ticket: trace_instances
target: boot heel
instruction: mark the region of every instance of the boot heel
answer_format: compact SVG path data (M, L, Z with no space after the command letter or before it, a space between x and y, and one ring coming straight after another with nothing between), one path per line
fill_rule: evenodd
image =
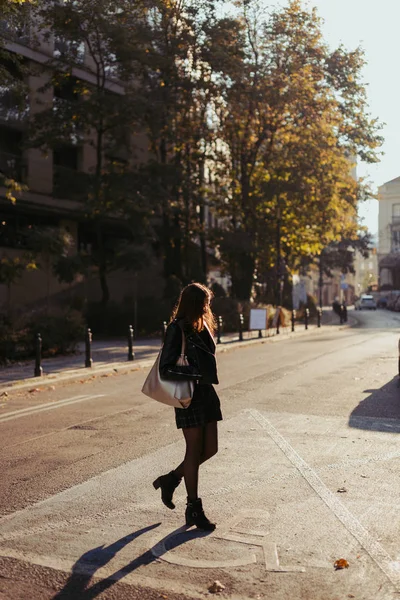
M160 478L157 478L153 483L153 488L154 486L155 490L157 490L161 487L161 483Z

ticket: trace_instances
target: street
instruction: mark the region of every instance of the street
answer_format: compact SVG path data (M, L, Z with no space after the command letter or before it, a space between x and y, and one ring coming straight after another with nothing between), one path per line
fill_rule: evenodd
M297 338L267 341L218 353L220 383L218 387L224 419L220 426L219 453L200 469L200 488L206 513L218 526L210 536L184 528L185 489L181 484L176 493L176 511L166 509L152 486L153 479L177 465L184 455L183 435L176 429L172 409L152 401L140 393L147 370L107 374L80 381L56 383L39 391L10 391L8 397L0 397L1 490L0 499L0 600L157 599L179 600L209 597L208 587L217 579L226 587L219 596L232 599L305 600L390 600L400 597L400 559L399 476L400 390L397 386L398 345L400 314L381 311L349 313L355 326L345 329L328 327ZM344 558L349 568L335 571L334 562Z

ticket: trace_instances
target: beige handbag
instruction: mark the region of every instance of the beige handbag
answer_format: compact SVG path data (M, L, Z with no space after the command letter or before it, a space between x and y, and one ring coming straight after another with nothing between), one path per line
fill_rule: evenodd
M155 362L145 381L142 390L144 394L157 401L178 408L188 408L191 402L194 390L194 382L187 380L176 381L161 379L159 366L162 349L161 349ZM185 336L182 330L182 345L181 354L177 362L177 366L188 366L189 364L185 355L186 343Z

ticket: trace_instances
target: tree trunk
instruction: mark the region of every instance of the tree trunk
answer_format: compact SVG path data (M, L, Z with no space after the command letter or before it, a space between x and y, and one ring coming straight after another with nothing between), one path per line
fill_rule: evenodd
M108 303L110 298L110 294L107 279L107 262L104 243L104 236L102 227L99 222L97 225L97 244L99 276L100 283L102 296L101 299L101 304L105 307Z
M203 276L203 282L207 282L208 268L207 244L206 237L205 209L205 202L204 197L202 192L202 196L200 199L200 208L199 219L200 223L199 232L200 243L201 253L201 264ZM204 183L204 161L202 161L199 170L199 186L202 190Z
M231 291L232 297L240 301L246 301L250 300L253 286L255 265L255 259L251 254L245 252L235 256L235 264L230 266L230 270L232 282L232 286Z

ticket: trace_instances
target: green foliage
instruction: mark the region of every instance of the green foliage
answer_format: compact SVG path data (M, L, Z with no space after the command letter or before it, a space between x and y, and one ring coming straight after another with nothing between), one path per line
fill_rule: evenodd
M370 194L366 181L355 181L350 172L357 158L371 163L379 160L380 123L369 115L362 73L365 59L361 49L328 48L317 11L296 0L290 0L285 7L261 11L257 1L234 2L230 15L221 18L217 0L136 2L125 0L87 0L83 2L52 2L37 0L37 10L46 36L63 41L58 56L48 62L49 81L44 89L54 87L58 93L53 106L47 106L31 118L29 144L45 150L87 144L93 149L94 161L89 173L74 179L64 193L81 203L95 238L88 265L63 255L51 263L60 280L72 282L75 273L91 270L100 277L103 307L109 302L108 273L118 268L137 270L150 262L154 248L163 262L166 282L207 281L210 247L215 247L216 255L232 280L231 294L241 302L251 299L254 286L267 290L266 299L275 294L278 282L307 267L326 247L337 248L344 239L356 243L359 233L357 204ZM208 210L218 217L217 228L209 232ZM336 258L342 266L350 263L340 250ZM84 80L77 77L77 65L88 72ZM148 148L138 149L138 135L148 143ZM112 238L108 231L118 223L118 233ZM124 244L116 244L115 238L125 238ZM87 54L82 66L82 50ZM174 294L166 294L169 304Z
M43 357L69 354L75 351L78 343L84 340L84 321L80 312L68 310L64 311L59 310L50 312L37 312L10 316L0 315L0 355L4 363L8 360L20 360L35 357L35 336L40 332L42 339Z
M33 342L37 334L40 333L42 338L42 348L44 356L49 356L64 355L75 351L78 343L84 341L85 323L81 313L69 310L65 311L60 310L56 311L46 312L31 315L27 321L25 333L23 338L25 347L31 356L34 354L34 347Z

